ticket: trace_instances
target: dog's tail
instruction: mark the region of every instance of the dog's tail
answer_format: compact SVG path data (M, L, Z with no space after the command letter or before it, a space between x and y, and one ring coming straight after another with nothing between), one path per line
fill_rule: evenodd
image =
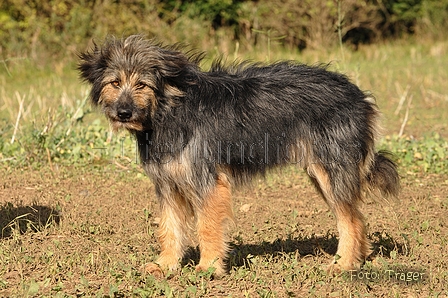
M397 169L397 165L393 160L392 153L385 151L379 151L374 154L374 158L371 166L370 171L366 178L367 178L368 186L370 192L375 193L379 191L383 197L397 197L399 193L400 189L400 178Z

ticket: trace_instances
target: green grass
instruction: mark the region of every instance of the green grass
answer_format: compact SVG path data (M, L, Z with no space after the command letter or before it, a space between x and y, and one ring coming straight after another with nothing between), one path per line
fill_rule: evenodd
M383 142L383 146L397 154L399 163L413 171L420 171L432 173L446 173L448 167L447 146L448 126L444 120L448 117L448 97L445 93L445 83L448 79L448 75L443 65L448 65L448 44L440 43L429 46L394 43L362 48L357 52L351 52L345 49L344 62L340 51L292 53L279 49L270 55L270 60L287 59L294 59L308 63L332 62L330 68L345 73L363 89L372 91L383 114L383 124L387 138ZM36 67L32 61L24 59L9 62L0 67L0 93L2 100L0 107L0 160L4 163L14 165L38 165L42 163L87 164L104 158L111 160L126 154L128 159L135 160L135 151L132 140L125 134L112 136L105 120L99 112L94 110L87 101L88 86L78 81L75 64ZM242 53L235 52L233 56L241 59L248 58L266 61L264 54ZM209 58L205 63L205 67L211 62Z
M403 137L399 137L395 136L386 138L383 142L382 146L395 154L398 163L402 169L408 172L417 172L448 174L448 141L445 139L440 137L439 133L435 132L433 134L427 135L421 138Z

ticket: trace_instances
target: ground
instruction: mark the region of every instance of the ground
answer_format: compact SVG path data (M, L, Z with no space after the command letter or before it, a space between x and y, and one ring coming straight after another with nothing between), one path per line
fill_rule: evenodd
M397 200L367 199L362 209L368 223L368 233L375 251L360 272L348 272L341 276L328 276L324 270L336 251L337 235L334 217L301 170L292 167L269 175L266 180L256 180L251 187L234 192L235 225L229 231L232 248L229 261L230 273L219 280L210 279L210 273L196 274L193 268L198 256L194 241L186 259L184 268L166 279L158 280L141 272L141 265L154 260L159 248L154 235L158 220L158 205L151 182L136 165L126 165L115 162L100 162L92 165L66 167L54 165L38 169L5 167L0 170L0 225L2 236L0 247L0 296L115 296L220 297L250 297L357 296L397 296L402 297L443 296L448 294L444 288L448 277L448 255L447 251L448 229L445 218L448 211L448 176L402 173L402 192Z

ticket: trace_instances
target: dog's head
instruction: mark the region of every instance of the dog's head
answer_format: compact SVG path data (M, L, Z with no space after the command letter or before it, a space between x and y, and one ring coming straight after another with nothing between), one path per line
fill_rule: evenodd
M153 118L158 109L165 110L175 105L176 101L184 95L184 87L194 81L189 73L197 67L200 57L198 56L194 59L183 54L174 48L163 47L150 40L145 40L141 35L135 35L122 39L108 38L101 47L95 44L92 50L81 54L78 68L81 78L92 85L90 96L93 104L101 107L111 123L114 129L125 128L131 131L142 131L146 129L150 129Z

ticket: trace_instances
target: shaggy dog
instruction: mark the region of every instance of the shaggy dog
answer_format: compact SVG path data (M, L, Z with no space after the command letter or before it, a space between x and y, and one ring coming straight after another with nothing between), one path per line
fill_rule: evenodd
M157 261L146 265L146 271L158 275L177 269L186 249L189 231L196 228L201 258L196 270L206 270L213 266L215 275L222 275L226 269L225 262L228 249L225 236L228 222L232 219L231 186L244 184L255 176L263 176L269 169L294 164L305 169L311 180L335 215L340 238L336 257L330 266L331 270L347 270L358 268L371 251L359 205L365 193L378 190L382 196L397 195L399 188L399 177L394 163L386 152L375 152L379 113L373 99L353 84L343 75L329 71L324 66L307 66L290 60L267 65L247 62L225 66L219 61L215 62L209 71L202 71L198 65L204 55L190 52L182 53L179 46L164 46L138 35L121 39L109 38L100 46L81 54L79 68L81 78L91 84L91 101L102 109L114 129L126 128L136 138L142 165L152 180L161 206L161 219L157 235L162 250Z

